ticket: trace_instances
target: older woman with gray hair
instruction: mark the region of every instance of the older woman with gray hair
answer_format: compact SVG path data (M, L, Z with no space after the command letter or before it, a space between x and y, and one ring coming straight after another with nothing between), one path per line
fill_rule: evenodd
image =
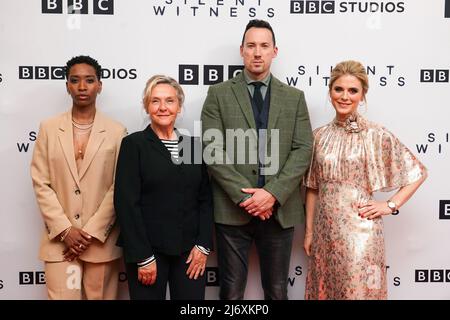
M123 139L119 155L116 174L114 204L121 231L118 244L123 247L131 299L145 299L160 300L165 299L167 283L170 285L170 299L204 299L205 291L205 267L212 245L213 210L209 179L204 163L194 162L195 150L201 150L196 139L181 134L175 127L175 122L184 102L184 94L180 85L172 78L162 75L155 75L148 80L143 94L143 104L151 122L143 131L134 133Z

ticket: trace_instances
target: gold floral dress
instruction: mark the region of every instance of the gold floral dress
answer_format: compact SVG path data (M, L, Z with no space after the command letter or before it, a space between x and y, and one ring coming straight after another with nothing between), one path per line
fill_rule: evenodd
M370 220L358 216L358 205L367 202L375 191L390 191L412 183L420 179L427 170L406 147L391 133L383 127L368 121L358 114L353 114L344 122L334 121L314 131L314 147L312 163L304 181L306 186L318 190L318 198L314 217L313 238L306 282L305 299L387 299L387 290L383 224L382 218Z

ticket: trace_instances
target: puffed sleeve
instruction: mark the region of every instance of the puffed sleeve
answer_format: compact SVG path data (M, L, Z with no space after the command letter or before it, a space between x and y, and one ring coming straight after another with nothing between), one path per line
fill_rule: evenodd
M369 185L372 192L377 191L390 191L408 185L417 181L426 174L426 168L405 145L400 142L393 134L381 126L380 128L367 131L367 138L365 139L369 179Z

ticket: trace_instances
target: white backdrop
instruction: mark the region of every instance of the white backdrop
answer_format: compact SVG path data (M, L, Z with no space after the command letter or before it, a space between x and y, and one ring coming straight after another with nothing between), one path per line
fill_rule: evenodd
M242 64L238 48L248 19L257 18L268 20L274 28L280 53L273 63L272 72L280 79L305 91L313 128L331 121L334 113L327 99L326 79L332 66L341 60L358 59L369 68L370 87L368 97L368 106L361 111L368 119L383 124L406 144L429 169L429 178L418 192L401 210L400 215L385 218L386 245L390 299L450 299L450 254L445 246L450 242L450 191L448 186L450 97L449 75L450 63L450 17L450 0L364 1L216 0L30 0L24 1L0 0L0 197L2 205L0 213L0 299L46 299L43 271L43 264L36 258L43 224L34 198L29 171L29 166L39 121L68 109L72 100L66 93L64 79L55 79L61 74L58 68L74 55L87 54L97 59L105 70L102 93L97 100L99 109L123 123L132 132L143 129L147 122L140 101L145 82L152 75L158 73L169 74L181 82L192 80L182 65L198 67L198 83L183 85L186 95L186 102L177 126L194 132L194 121L198 121L209 80L221 80L214 71L204 76L204 69L223 69L223 79L229 79L228 67ZM289 294L291 299L303 299L307 264L302 248L303 233L301 224L296 230L291 262ZM262 299L256 255L253 249L246 298ZM207 299L218 299L216 258L214 253L209 261ZM70 4L82 7L82 14L69 14ZM122 298L127 299L126 283L122 282ZM379 194L379 199L388 199L388 194Z

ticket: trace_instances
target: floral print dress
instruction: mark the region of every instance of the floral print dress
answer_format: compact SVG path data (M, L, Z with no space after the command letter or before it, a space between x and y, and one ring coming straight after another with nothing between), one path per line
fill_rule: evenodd
M420 179L427 170L406 147L391 133L381 126L368 121L357 113L352 115L345 122L334 121L314 131L314 148L312 161L304 182L307 188L318 189L318 197L314 217L313 238L306 282L305 299L387 299L386 267L382 218L370 220L358 217L358 205L367 202L375 191L390 191L412 183Z

